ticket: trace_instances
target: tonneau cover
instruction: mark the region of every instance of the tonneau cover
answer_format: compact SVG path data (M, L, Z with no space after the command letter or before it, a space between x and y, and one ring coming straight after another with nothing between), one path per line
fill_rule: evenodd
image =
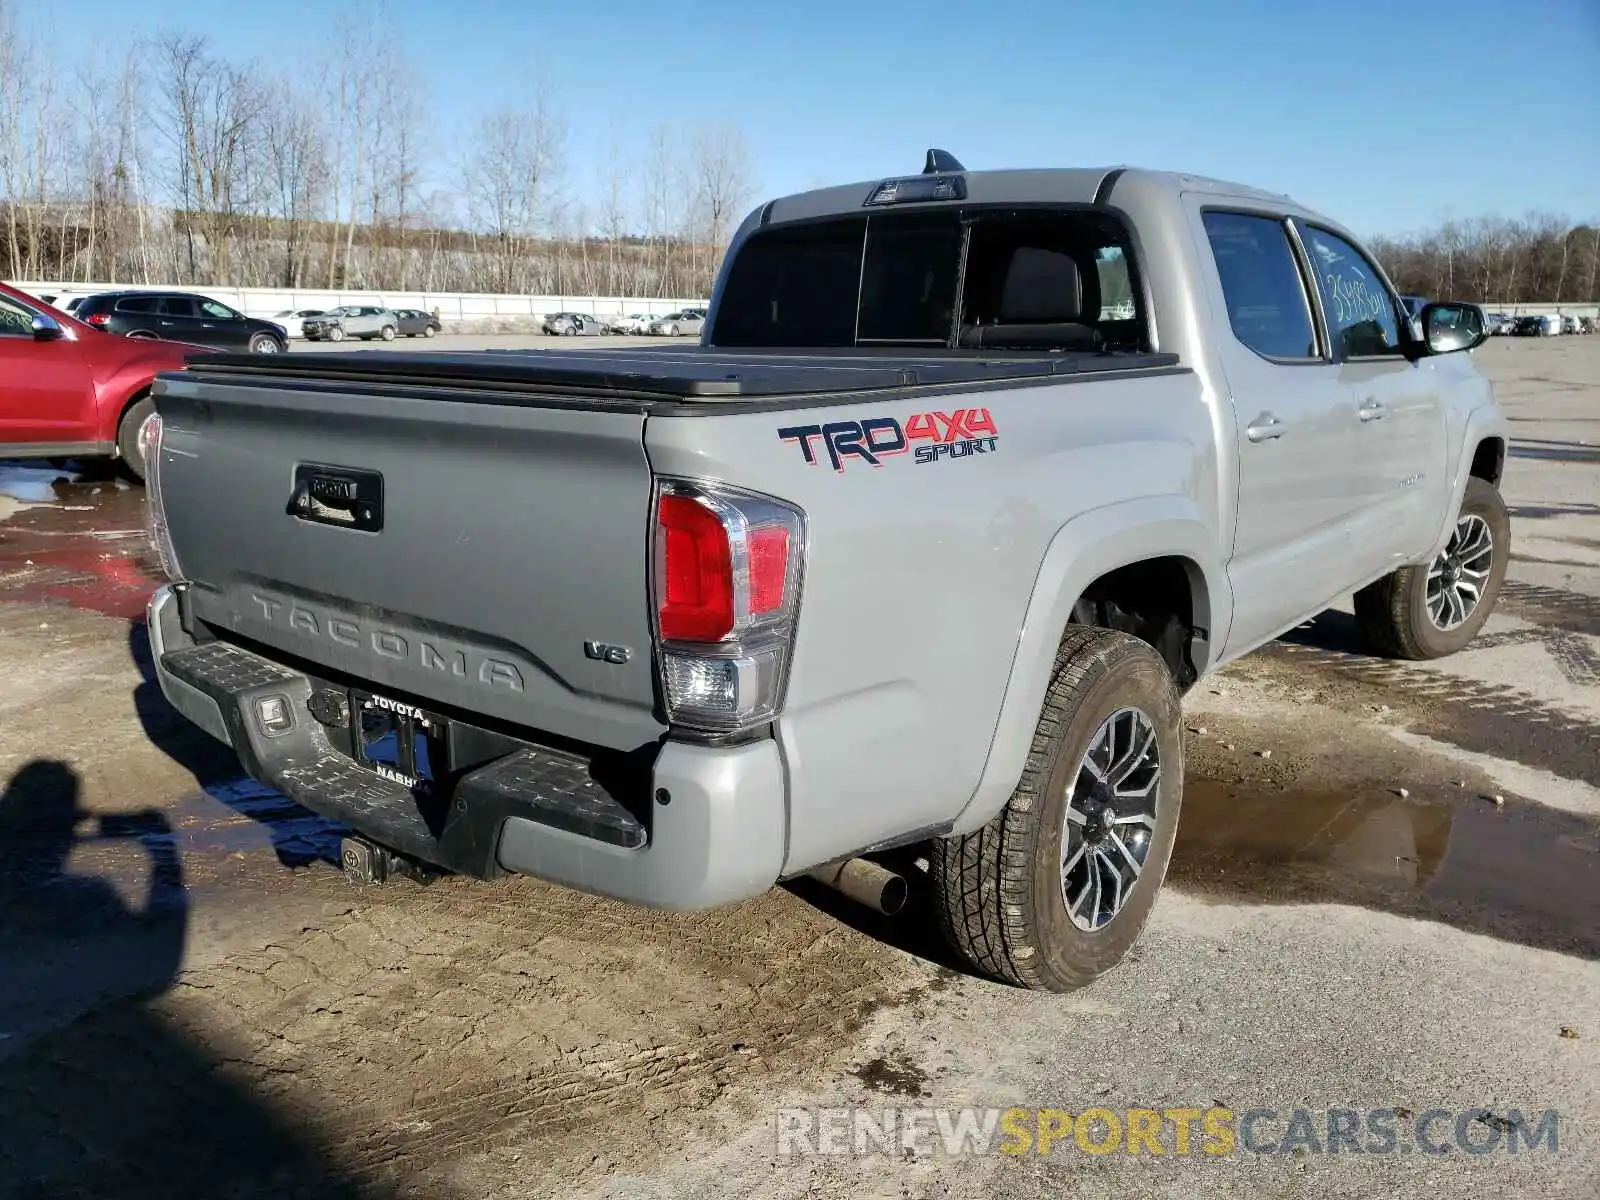
M1175 354L992 354L974 358L969 351L909 355L902 349L880 354L858 351L799 354L763 351L726 352L700 348L666 349L646 347L571 351L534 349L451 352L354 351L261 356L242 354L214 355L190 363L188 374L311 378L338 381L524 389L554 388L578 395L599 394L654 400L761 400L808 394L866 391L924 385L974 385L1078 374L1164 369L1178 365Z

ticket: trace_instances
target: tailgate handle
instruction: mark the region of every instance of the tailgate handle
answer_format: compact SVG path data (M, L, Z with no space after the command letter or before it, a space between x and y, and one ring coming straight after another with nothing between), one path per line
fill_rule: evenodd
M376 471L319 464L298 464L295 471L294 487L286 509L288 514L308 522L354 529L365 532L378 532L384 526L383 477Z

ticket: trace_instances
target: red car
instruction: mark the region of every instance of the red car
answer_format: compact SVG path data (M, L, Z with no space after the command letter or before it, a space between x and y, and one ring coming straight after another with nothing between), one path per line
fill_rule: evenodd
M143 480L144 464L138 437L140 426L152 410L149 394L155 374L183 368L191 355L206 352L203 348L152 339L132 339L102 332L13 288L0 283L0 458L50 458L111 457L120 459L131 476Z

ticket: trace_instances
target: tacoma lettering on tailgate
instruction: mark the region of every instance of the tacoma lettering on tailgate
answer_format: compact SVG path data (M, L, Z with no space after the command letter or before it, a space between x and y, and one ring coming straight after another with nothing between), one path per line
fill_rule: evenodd
M326 639L345 647L390 660L398 660L427 670L518 693L525 691L525 681L519 668L511 662L484 655L477 649L434 636L425 636L359 622L346 616L322 611L303 602L252 591L250 599L258 607L267 623L311 639Z
M876 468L883 466L883 459L914 451L914 460L920 464L993 452L997 449L997 430L989 408L962 408L950 413L939 411L915 414L902 426L896 418L884 417L780 428L777 432L781 440L798 442L806 464L815 466L820 461L814 444L820 442L835 472L843 472L846 458L854 457Z

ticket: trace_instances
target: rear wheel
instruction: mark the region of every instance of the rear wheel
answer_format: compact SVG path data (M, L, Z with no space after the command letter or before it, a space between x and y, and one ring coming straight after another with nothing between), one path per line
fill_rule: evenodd
M380 335L383 341L391 341L395 339L397 330L395 326L386 324L382 326Z
M124 470L135 480L142 482L146 476L146 466L141 448L139 435L144 424L154 413L153 400L147 395L129 406L119 422L117 434L117 445L119 457Z
M1147 644L1119 631L1072 625L1063 637L1023 776L1005 807L980 831L936 841L930 856L932 891L946 940L978 969L1007 982L1037 990L1063 992L1085 986L1120 962L1141 933L1166 873L1182 802L1183 760L1178 693L1164 660Z
M156 340L159 336L153 332L140 330L131 332L127 336L134 339L143 339Z
M1443 551L1429 563L1402 568L1356 593L1354 600L1356 620L1366 642L1381 654L1404 659L1433 659L1459 652L1478 634L1498 601L1509 559L1510 543L1509 515L1502 495L1487 480L1469 478L1455 527Z

